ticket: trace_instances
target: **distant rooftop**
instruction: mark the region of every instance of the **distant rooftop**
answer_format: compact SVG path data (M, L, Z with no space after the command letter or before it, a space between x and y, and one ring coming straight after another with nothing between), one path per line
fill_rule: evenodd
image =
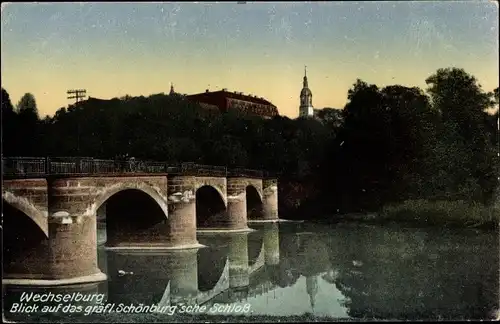
M260 104L274 106L276 106L270 102L262 97L260 97L250 94L243 94L243 92L233 92L229 91L225 88L218 91L209 91L208 88L205 92L189 95L187 97L201 97L209 95L210 96L224 96L230 98L242 100Z

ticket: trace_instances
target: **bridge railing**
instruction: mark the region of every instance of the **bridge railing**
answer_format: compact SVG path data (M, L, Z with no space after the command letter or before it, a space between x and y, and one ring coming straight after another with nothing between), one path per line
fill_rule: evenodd
M115 173L120 172L117 163L117 161L113 160L95 159L91 159L93 160L82 160L82 171L85 173L93 174L94 173Z
M47 168L46 172L49 174L62 174L66 175L84 173L82 170L82 161L88 159L92 158L80 157L53 157L46 159L46 168Z
M228 172L229 177L230 176L237 177L247 177L258 178L262 178L264 174L262 171L258 170L254 170L248 169L239 168L237 169L233 169Z
M198 164L190 162L181 164L181 173L183 174L199 176L212 176L227 177L227 168L224 166L217 166Z
M46 174L46 159L37 157L16 157L12 158L2 158L2 171L5 176L42 176Z
M159 173L178 174L198 176L209 176L224 177L231 176L252 177L261 178L267 176L263 171L238 168L229 170L224 166L218 166L199 164L191 162L178 164L172 163L152 161L144 161L131 159L127 160L117 160L95 159L90 157L2 157L2 170L4 177L16 178L39 177L50 175L70 175L111 174L138 173L142 174Z

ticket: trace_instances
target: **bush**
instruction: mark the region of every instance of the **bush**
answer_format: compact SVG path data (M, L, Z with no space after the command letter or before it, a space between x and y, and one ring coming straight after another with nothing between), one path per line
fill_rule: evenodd
M423 223L431 225L446 224L462 224L468 226L476 226L490 224L496 226L500 221L500 207L498 204L494 206L486 206L480 203L468 202L462 200L452 201L432 201L420 199L418 200L407 200L399 204L393 205L387 205L383 207L379 215L380 218L385 220L404 221Z

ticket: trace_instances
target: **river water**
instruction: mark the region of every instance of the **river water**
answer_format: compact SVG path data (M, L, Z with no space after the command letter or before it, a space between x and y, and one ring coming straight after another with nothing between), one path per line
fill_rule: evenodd
M4 286L4 319L15 321L111 322L122 321L136 322L247 321L285 321L349 319L443 320L456 319L492 319L499 306L499 263L498 234L493 231L470 229L419 228L401 225L372 225L348 223L340 224L280 223L252 225L255 231L244 234L199 234L199 242L207 247L196 250L163 252L155 251L111 251L99 247L99 265L102 271L108 274L108 281L97 284L51 288L20 287ZM38 293L52 300L28 301L29 293ZM55 300L58 295L68 294L72 300ZM23 307L38 305L37 310L22 309L19 305L22 298Z

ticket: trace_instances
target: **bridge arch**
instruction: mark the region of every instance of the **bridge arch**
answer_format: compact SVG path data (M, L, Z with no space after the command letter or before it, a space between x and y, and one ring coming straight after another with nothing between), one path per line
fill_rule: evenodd
M246 186L246 196L247 214L247 218L251 220L258 220L263 219L263 198L261 193L254 185L250 184Z
M224 274L227 277L227 273L224 273L228 263L228 256L229 250L228 246L219 246L215 247L209 247L198 250L197 261L198 259L198 288L199 292L205 293L213 290L224 281L228 283L229 278L224 278L223 279Z
M19 197L9 192L3 192L2 196L4 204L6 203L23 213L31 219L43 232L48 239L48 219L46 214L38 210L34 205L29 202L29 200L23 197Z
M248 238L248 260L249 272L251 273L257 270L263 266L265 262L264 256L265 258L264 236L262 230L258 230L253 232L249 233Z
M170 288L172 259L179 260L175 256L165 251L160 250L144 252L128 251L124 251L106 251L106 256L108 264L108 277L109 279L107 284L109 292L108 303L121 303L128 304L137 302L139 300L146 305L155 304L168 305L170 294ZM120 270L125 272L125 274L120 274Z
M3 233L2 244L4 277L9 278L25 278L27 277L35 279L43 276L47 269L45 268L48 260L48 244L49 240L47 232L29 215L24 212L18 207L11 204L4 198L2 202Z
M201 185L196 191L196 224L197 228L212 228L225 225L227 216L227 202L224 198L225 196L218 187L207 185Z
M141 182L135 183L119 183L105 188L102 193L98 196L94 202L90 207L88 214L92 216L96 215L97 210L111 197L116 194L122 191L127 190L136 190L141 191L146 194L150 196L160 207L164 213L165 217L168 217L168 211L167 198L162 195L156 190L151 186L145 183Z
M126 184L118 184L106 189L97 197L90 210L90 214L97 216L98 240L98 244L106 243L107 247L124 246L139 247L145 245L154 245L168 241L168 236L170 233L170 228L167 215L168 212L166 203L162 196L152 187L143 183L139 183L132 185Z
M225 186L220 183L217 183L220 181L209 181L203 177L199 177L201 178L197 178L197 181L195 189L196 193L201 188L209 187L213 189L218 192L219 195L225 206L226 208L227 206L227 195L225 191Z

